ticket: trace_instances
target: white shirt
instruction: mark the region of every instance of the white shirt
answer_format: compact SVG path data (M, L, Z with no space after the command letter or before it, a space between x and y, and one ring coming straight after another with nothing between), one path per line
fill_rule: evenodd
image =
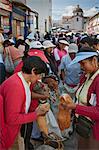
M31 95L30 88L28 84L25 80L21 72L18 72L18 75L22 81L23 85L25 89L26 99L26 104L24 105L26 105L25 109L25 113L29 113L28 112L30 106L31 100Z

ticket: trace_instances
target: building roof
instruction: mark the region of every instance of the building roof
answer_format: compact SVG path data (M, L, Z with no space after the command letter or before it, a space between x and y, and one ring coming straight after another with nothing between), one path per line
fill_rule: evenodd
M89 21L96 17L97 16L99 16L99 12L93 16L89 18Z
M62 19L71 19L73 17L71 16L62 16Z

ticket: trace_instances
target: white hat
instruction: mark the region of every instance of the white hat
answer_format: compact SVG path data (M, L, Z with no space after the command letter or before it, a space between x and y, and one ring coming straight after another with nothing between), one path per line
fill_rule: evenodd
M42 48L46 48L38 41L32 41L30 44L30 49L33 48L41 49Z
M34 40L35 38L34 37L34 33L32 32L27 36L27 40L28 39Z
M71 43L68 48L68 52L71 53L77 53L78 52L78 48L77 44L73 43Z
M69 43L65 40L59 40L59 43L66 44L64 45L69 45Z
M45 46L45 48L52 48L56 46L49 40L47 40L43 42L43 46Z

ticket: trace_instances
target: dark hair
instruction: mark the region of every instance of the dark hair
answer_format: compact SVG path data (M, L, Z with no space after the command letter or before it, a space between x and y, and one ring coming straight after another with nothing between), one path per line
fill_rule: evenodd
M18 39L16 42L15 47L18 48L20 44L21 45L25 45L25 41L21 39Z
M23 62L29 55L28 54L29 49L29 45L26 43L25 42L25 47L24 56L22 58Z
M97 53L95 49L88 47L81 47L77 53L82 52L96 52Z
M34 68L34 70L35 74L39 74L43 73L48 74L49 69L47 67L46 63L43 61L42 60L40 57L34 56L30 56L26 58L23 62L23 64L22 71L27 74L31 74L32 69Z
M4 48L12 45L12 44L9 40L5 40L3 43L3 46Z
M80 40L80 43L84 44L87 43L91 48L93 45L93 38L92 38L88 36L89 37L85 37Z

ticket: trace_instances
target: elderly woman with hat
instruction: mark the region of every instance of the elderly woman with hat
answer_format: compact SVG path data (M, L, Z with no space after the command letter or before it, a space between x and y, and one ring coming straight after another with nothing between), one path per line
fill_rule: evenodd
M60 39L58 43L58 46L54 49L53 54L54 52L54 56L58 66L60 65L62 57L67 54L67 50L65 49L67 45L68 47L69 45L69 44L66 40L62 39Z
M44 53L49 62L50 67L52 72L57 76L58 76L58 70L56 61L52 53L53 52L53 48L57 47L49 40L47 40L43 42L43 44L45 47Z
M97 140L99 141L99 74L98 57L98 53L94 50L88 47L84 47L80 49L80 50L76 55L75 59L71 62L71 66L72 64L76 64L78 61L80 64L82 69L84 70L85 74L82 79L80 83L80 85L76 93L76 98L78 102L78 104L73 103L69 104L67 104L63 107L66 107L67 110L74 110L76 115L77 114L78 114L77 116L78 120L77 118L78 123L77 124L76 129L80 136L85 137L85 138L83 138L79 137L79 138L83 144L83 145L80 142L80 146L83 146L83 150L84 148L88 149L93 148L93 149L97 149L98 146L99 148L99 142L96 141ZM92 135L89 129L92 129L93 133L93 137ZM81 119L84 124L83 125L82 122L80 127L79 122L81 122ZM89 123L90 125L91 128L89 128ZM86 124L88 125L86 128ZM87 136L88 140L86 139ZM87 143L90 142L89 144Z

